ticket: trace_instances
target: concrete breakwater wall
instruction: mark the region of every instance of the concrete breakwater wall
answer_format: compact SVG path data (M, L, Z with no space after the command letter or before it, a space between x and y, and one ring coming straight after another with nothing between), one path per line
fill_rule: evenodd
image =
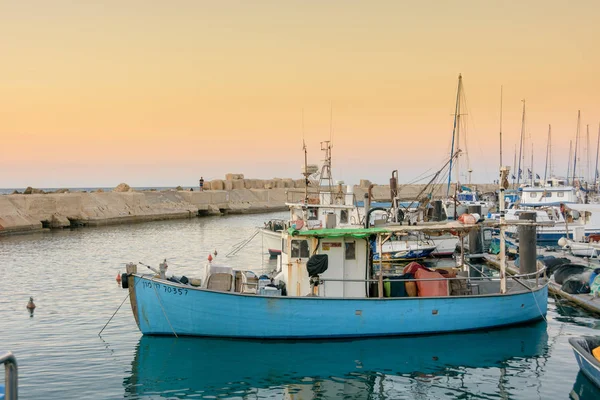
M21 194L0 195L0 235L13 233L32 232L48 228L53 229L72 227L105 225L171 219L191 218L204 215L231 213L250 213L286 210L285 203L299 201L304 197L304 181L288 179L261 180L232 178L224 181L213 181L206 183L204 191L171 190L167 191L134 191L122 183L114 192L65 192ZM424 185L401 185L399 194L402 199L412 200L422 193ZM390 191L388 185L375 185L372 189L373 200L390 201ZM361 180L361 185L355 185L353 189L356 200L362 201L371 182ZM481 185L480 190L488 189L493 190L493 185ZM345 193L348 189L344 186L340 189Z
M170 219L189 218L212 214L262 212L286 209L285 204L287 198L286 189L263 190L241 189L242 190L193 192L187 191L103 192L81 193L15 194L0 196L0 234L16 233L41 230L45 228L59 228L85 226L93 226Z

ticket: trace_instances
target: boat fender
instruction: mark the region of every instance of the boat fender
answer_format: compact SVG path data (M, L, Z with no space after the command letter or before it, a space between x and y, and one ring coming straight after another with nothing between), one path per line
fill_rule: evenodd
M121 273L121 285L123 289L128 289L128 277L127 273L123 273L122 275Z

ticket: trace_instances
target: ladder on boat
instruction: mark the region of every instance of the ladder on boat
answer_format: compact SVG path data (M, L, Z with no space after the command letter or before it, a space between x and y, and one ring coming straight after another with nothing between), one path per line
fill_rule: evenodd
M18 400L18 369L16 359L12 352L8 351L0 353L0 362L4 364L5 370L5 386L0 385L0 400Z

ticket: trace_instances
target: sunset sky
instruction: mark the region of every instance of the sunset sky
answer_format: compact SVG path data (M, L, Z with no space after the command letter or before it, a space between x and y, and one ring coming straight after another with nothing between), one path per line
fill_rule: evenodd
M319 142L330 138L330 121L333 127L333 177L353 184L362 178L385 184L393 169L398 169L402 183L441 165L449 155L458 73L462 73L466 98L467 149L473 182L490 182L497 178L499 158L500 89L503 85L504 162L511 165L521 128L522 99L526 99L527 165L534 144L534 171L543 174L548 124L552 124L554 173L566 176L569 140L576 140L577 110L581 110L581 137L585 145L586 127L589 123L593 169L600 118L600 4L597 0L561 1L309 1L210 1L190 0L156 1L0 0L0 187L72 187L115 186L123 181L132 186L191 186L202 176L207 180L221 178L227 173L244 173L247 178L299 177L302 164L302 113L309 163L319 163L322 158Z

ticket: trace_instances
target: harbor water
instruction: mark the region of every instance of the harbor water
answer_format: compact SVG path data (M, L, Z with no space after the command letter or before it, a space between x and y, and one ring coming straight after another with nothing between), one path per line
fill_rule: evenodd
M250 341L200 338L150 337L141 336L133 318L127 295L115 279L128 262L141 262L155 267L166 258L171 274L200 278L207 256L216 250L218 262L265 272L274 267L258 235L235 254L227 255L269 219L286 217L287 213L273 213L199 218L128 225L46 232L28 235L0 237L0 350L10 350L16 355L19 365L19 394L21 399L196 399L201 398L254 399L550 399L600 399L600 391L580 373L568 342L569 336L600 335L600 323L596 317L551 297L546 321L506 329L443 335L331 341ZM37 307L31 316L26 307L31 295ZM115 314L101 335L97 335Z

